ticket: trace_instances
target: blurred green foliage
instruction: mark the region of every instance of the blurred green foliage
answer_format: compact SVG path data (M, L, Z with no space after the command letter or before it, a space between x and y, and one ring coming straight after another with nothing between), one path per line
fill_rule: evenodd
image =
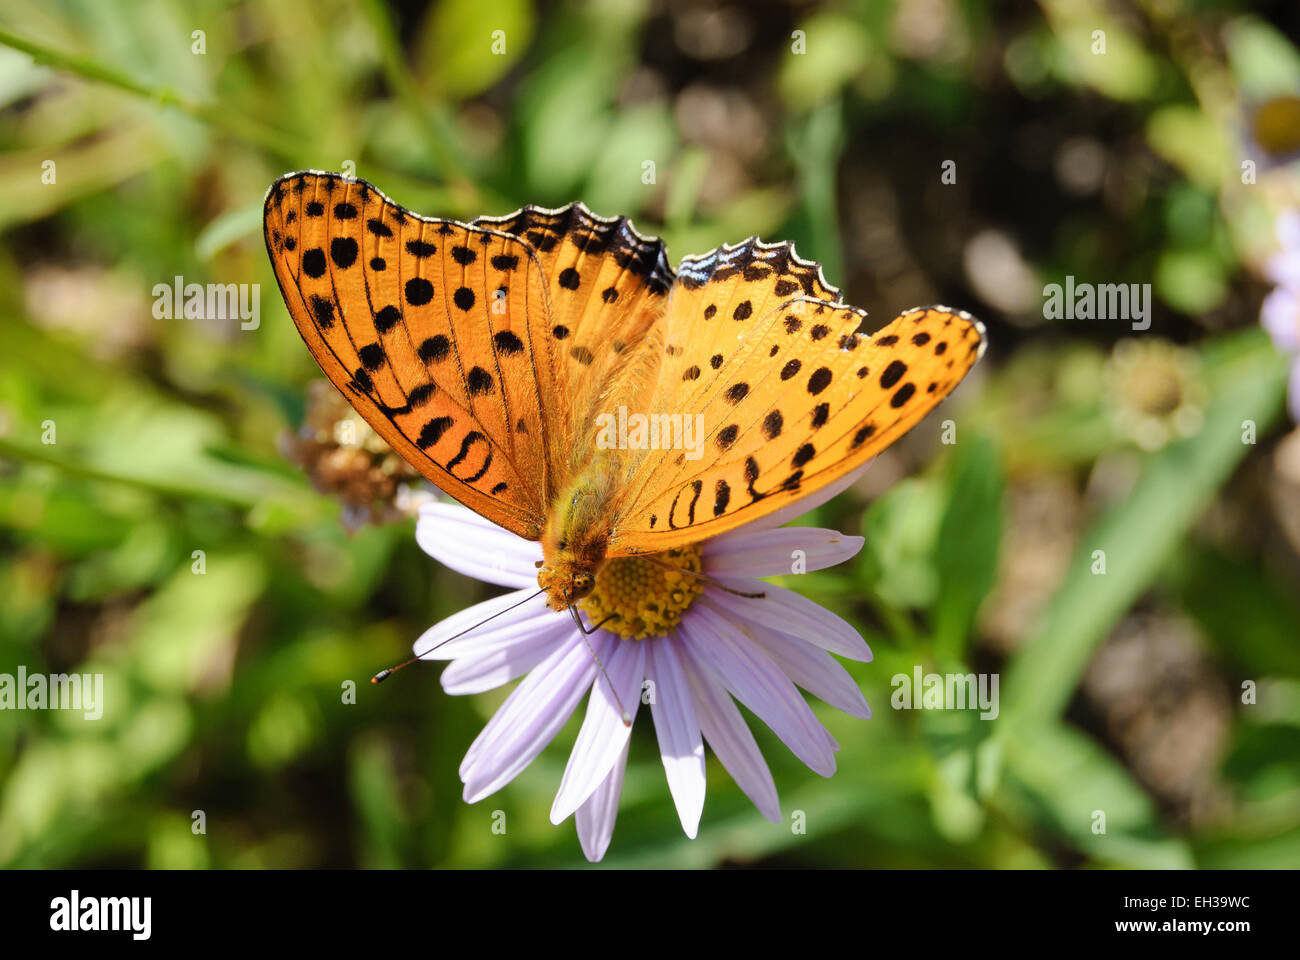
M417 550L409 521L345 531L337 502L316 492L276 444L301 423L314 366L281 306L259 234L262 193L286 169L347 167L414 210L466 218L579 198L666 237L675 258L748 236L791 238L879 319L923 296L967 306L989 322L993 348L972 383L816 520L868 536L855 562L787 583L859 624L877 659L848 666L875 710L866 723L816 707L842 748L835 778L816 779L756 722L786 812L805 811L807 835L765 822L712 760L701 837L681 836L650 730L638 727L608 866L822 865L895 867L1294 866L1300 862L1300 560L1278 517L1298 507L1279 477L1285 368L1255 323L1273 214L1298 194L1294 170L1264 171L1254 189L1239 184L1251 102L1300 88L1300 57L1284 31L1284 3L1250 16L1233 3L969 2L804 4L677 9L628 0L410 3L0 0L0 671L104 673L104 718L59 712L0 712L0 866L369 867L580 865L573 829L546 818L578 721L504 792L471 808L461 803L456 765L503 694L447 698L427 667L377 688L365 682L434 621L492 592L439 567ZM1135 612L1153 612L1197 638L1217 715L1158 684L1144 696L1169 707L1177 731L1217 716L1222 742L1198 776L1222 799L1205 814L1157 778L1087 684L1088 667ZM1193 355L1207 397L1196 430L1146 450L1120 427L1112 350L1126 323L1043 322L1038 289L1068 275L1097 282L1152 282L1157 300L1153 336ZM890 710L891 676L925 670L1000 673L1000 716ZM153 318L151 288L180 275L190 282L260 283L261 326ZM993 615L1021 598L1026 550L1042 542L1063 567L1001 644ZM1038 527L1019 518L1018 497L1047 478L1069 493ZM972 238L988 229L1011 238L1020 260L974 261ZM1049 532L1069 508L1078 514L1064 538ZM941 162L956 161L957 184L941 187ZM1087 158L1101 151L1104 170L1089 184ZM1241 704L1242 681L1258 684L1258 703ZM953 418L957 443L939 442L943 419ZM495 809L508 815L506 836L491 831ZM1017 269L1034 296L1015 300Z

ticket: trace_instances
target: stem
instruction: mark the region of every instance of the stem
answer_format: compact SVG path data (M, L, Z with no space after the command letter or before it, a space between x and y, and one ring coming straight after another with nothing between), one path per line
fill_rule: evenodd
M196 103L169 87L154 87L139 81L125 73L92 58L52 49L0 28L0 43L29 55L38 64L58 69L90 81L101 83L154 102L161 106L174 108L203 122L225 130L238 138L251 142L292 164L298 151L283 134L246 117L237 114L224 106Z
M63 71L88 81L100 83L166 107L171 107L244 141L259 147L294 168L301 166L301 146L283 132L240 114L225 105L193 102L172 88L150 86L117 69L91 58L50 48L0 28L0 44L30 55L36 63ZM476 185L467 175L447 145L453 141L450 122L432 116L422 103L405 67L391 24L381 9L370 16L379 40L386 79L426 131L426 138L435 160L449 182L444 203L461 211L479 211L486 202L496 207L509 206L504 199ZM407 180L377 165L367 163L392 190L392 183ZM427 190L429 185L421 182L418 189Z
M0 456L33 464L41 464L55 468L69 475L90 481L121 484L150 492L161 496L187 500L198 500L224 503L230 506L246 509L273 497L264 491L237 491L224 489L218 486L205 487L175 482L160 481L144 474L134 475L104 469L60 457L35 448L14 443L0 437Z

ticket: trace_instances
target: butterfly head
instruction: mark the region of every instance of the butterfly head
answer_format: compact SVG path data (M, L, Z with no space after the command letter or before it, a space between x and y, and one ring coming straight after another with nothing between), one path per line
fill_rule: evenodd
M591 594L596 584L596 574L592 570L582 568L571 558L553 558L550 562L543 561L539 567L537 579L539 587L547 593L547 606L558 611L565 610Z
M543 558L538 565L537 584L546 592L548 606L558 611L571 607L592 594L596 587L598 576L607 564L606 552L608 539L606 535L561 527L548 529L542 536Z

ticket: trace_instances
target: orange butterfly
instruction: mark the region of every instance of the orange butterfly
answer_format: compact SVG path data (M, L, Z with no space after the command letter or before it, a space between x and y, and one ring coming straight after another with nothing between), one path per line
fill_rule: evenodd
M906 311L871 338L857 333L865 312L844 304L814 263L799 259L789 243L765 244L754 238L684 260L674 275L661 240L640 236L626 217L604 220L577 202L552 211L530 206L503 217L481 217L469 224L414 215L363 181L319 171L282 176L268 191L263 215L266 244L288 311L322 370L380 436L440 489L498 525L544 546L538 581L552 609L563 610L590 594L607 559L666 551L698 542L769 514L848 473L900 437L956 386L984 352L984 326L964 312L937 306ZM628 410L672 434L673 444L624 441ZM702 425L694 450L681 443L691 422ZM617 417L620 443L605 442Z

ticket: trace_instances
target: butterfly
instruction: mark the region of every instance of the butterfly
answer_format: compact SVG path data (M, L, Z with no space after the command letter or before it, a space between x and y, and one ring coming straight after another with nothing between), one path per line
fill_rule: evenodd
M602 566L611 558L660 553L693 544L772 513L847 474L902 436L958 384L986 349L983 325L963 311L937 306L907 310L871 337L858 332L866 312L843 303L816 263L799 259L792 244L749 240L683 259L675 274L660 240L640 235L626 217L603 219L576 202L554 210L528 206L503 217L480 217L468 223L415 215L362 180L309 170L285 175L269 187L264 206L265 242L286 306L314 359L363 418L405 459L444 492L506 530L543 545L537 581L552 609L564 610L591 593ZM629 411L668 425L699 423L697 445L601 442L612 419Z

